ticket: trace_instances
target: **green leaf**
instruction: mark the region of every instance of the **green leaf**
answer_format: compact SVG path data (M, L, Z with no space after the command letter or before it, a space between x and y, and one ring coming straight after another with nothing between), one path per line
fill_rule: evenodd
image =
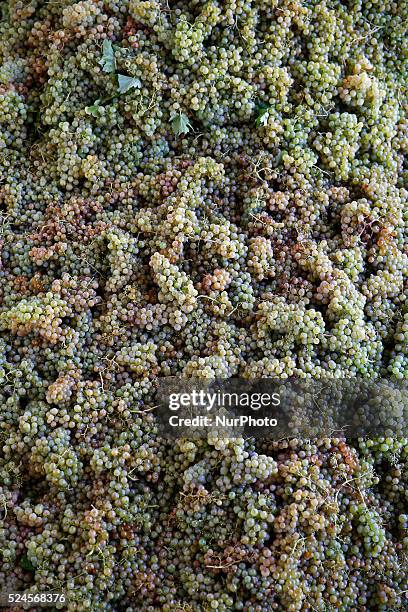
M100 103L102 101L98 98L93 105L85 107L85 112L89 115L91 115L97 118L101 116L103 107Z
M269 116L269 112L271 108L271 106L263 103L260 103L256 105L256 109L257 115L255 122L256 126L263 126L267 125L268 120Z
M23 570L24 569L26 571L35 572L35 568L31 562L28 558L26 554L21 557L20 564Z
M176 136L180 136L182 134L186 134L193 128L187 116L183 113L179 112L179 113L175 114L171 117L172 129Z
M268 120L269 116L269 109L267 109L262 111L261 111L257 118L256 119L256 125L259 126L263 126L267 125Z
M116 67L116 61L113 46L110 40L105 39L103 43L103 53L102 57L98 62L102 67L103 72L108 73L115 73Z
M138 78L134 77L125 76L125 75L118 74L118 91L122 94L127 92L132 89L141 87L141 82Z

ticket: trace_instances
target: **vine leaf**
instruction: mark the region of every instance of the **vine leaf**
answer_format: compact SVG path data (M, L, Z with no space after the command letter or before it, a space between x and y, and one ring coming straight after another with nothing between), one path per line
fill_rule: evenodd
M269 112L271 108L271 105L267 105L261 102L256 105L256 108L257 116L255 122L255 123L257 127L262 126L266 126L268 121L269 116Z
M115 73L116 69L116 62L113 45L111 41L105 38L102 49L103 53L101 58L98 63L101 65L103 72L108 73Z
M85 111L87 114L97 118L101 116L102 107L100 99L97 99L94 104L85 108Z
M171 119L172 125L172 129L175 135L178 136L189 133L190 129L192 129L192 126L187 116L183 113L180 112L172 115Z
M121 95L127 92L132 89L141 87L141 81L135 77L131 77L120 74L118 74L118 90Z

